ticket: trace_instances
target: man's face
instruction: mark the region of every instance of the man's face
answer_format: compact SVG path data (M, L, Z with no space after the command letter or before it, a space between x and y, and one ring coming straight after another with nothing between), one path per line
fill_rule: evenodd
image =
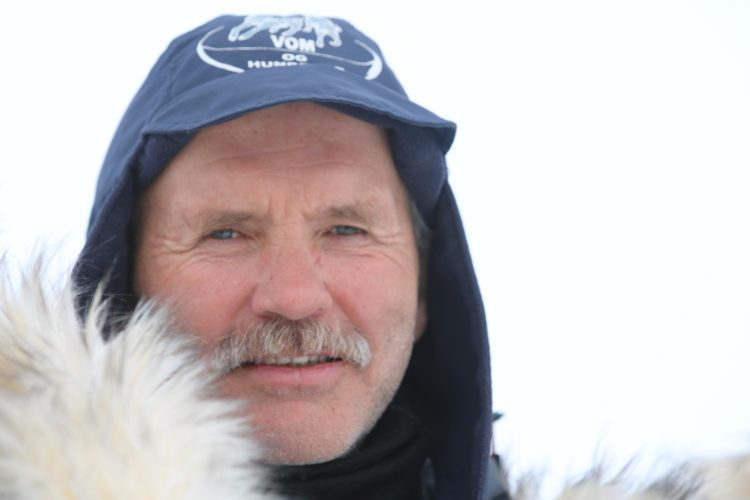
M143 198L135 278L137 292L170 303L179 325L201 338L209 352L224 338L274 320L318 320L328 326L356 332L370 345L371 362L363 368L326 352L297 352L251 360L225 375L221 385L228 396L247 399L257 438L265 445L267 462L292 464L328 461L347 452L372 428L400 384L419 330L418 261L406 193L399 179L382 129L308 102L271 107L201 131L169 165Z

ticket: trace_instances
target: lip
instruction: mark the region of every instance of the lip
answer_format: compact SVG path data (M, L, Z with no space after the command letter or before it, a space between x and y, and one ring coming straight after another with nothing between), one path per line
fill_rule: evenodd
M232 383L237 383L248 389L276 395L310 395L325 392L337 385L344 375L345 370L352 365L341 361L335 361L297 367L277 365L244 365L229 373L227 377L234 379Z

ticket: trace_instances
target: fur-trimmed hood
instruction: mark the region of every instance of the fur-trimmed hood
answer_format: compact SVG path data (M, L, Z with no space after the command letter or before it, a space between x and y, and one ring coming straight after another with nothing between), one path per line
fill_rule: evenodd
M107 306L96 298L83 323L76 313L74 292L68 287L51 292L43 288L39 264L12 287L7 276L0 276L0 411L0 499L73 500L161 500L236 499L269 500L273 497L265 492L261 468L253 463L258 453L248 434L248 423L238 415L239 403L217 399L213 388L214 378L186 337L170 333L166 315L150 305L139 306L118 334L105 343L102 332Z
M75 294L69 286L54 290L43 287L39 264L11 285L5 269L0 281L0 499L74 500L217 500L272 500L263 467L254 462L259 455L250 435L248 421L238 416L239 402L217 399L213 385L216 379L189 340L171 329L166 314L148 303L141 305L109 342L102 340L107 305L96 298L84 321L79 320L75 306ZM557 495L558 500L750 500L750 456L683 466L663 479L638 488L638 481L624 473L611 480L598 470ZM532 500L540 497L531 479L516 488L515 500Z
M697 461L676 467L662 476L645 481L633 476L627 467L613 477L609 477L602 466L595 468L582 479L569 483L560 494L555 496L557 500L750 500L750 455L715 460ZM525 479L521 479L515 489L514 500L536 500L541 498L539 492L540 478L532 475Z

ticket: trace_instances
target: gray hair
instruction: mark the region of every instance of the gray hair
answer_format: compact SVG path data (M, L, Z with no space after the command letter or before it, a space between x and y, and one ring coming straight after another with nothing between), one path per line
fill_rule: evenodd
M307 318L300 320L290 320L280 316L267 321L251 325L247 328L235 332L221 339L210 355L210 363L215 370L221 374L227 373L246 364L284 358L290 359L311 356L320 356L349 362L360 368L368 367L371 357L370 347L364 336L354 328L331 327L319 319Z

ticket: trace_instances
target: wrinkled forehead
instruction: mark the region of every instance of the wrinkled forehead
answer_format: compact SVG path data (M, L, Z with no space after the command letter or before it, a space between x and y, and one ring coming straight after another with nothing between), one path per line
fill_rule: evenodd
M328 156L371 157L373 161L392 160L391 151L384 128L311 102L297 102L278 105L251 112L225 122L202 129L188 144L179 156L200 155L206 160L234 155L244 155L250 158L273 158L274 153L298 151L299 160L311 160L307 155L318 155L322 161Z
M377 179L381 179L394 189L405 190L395 165L386 132L384 128L313 103L299 102L279 105L252 112L200 130L168 164L147 190L180 176L189 176L205 180L211 177L231 174L250 177L265 174L275 175L291 183L310 176L310 169L318 174L345 179L356 177L373 180L373 188L378 186Z
M237 204L240 200L248 206L265 198L268 192L284 192L285 196L306 198L309 207L327 204L345 206L373 204L377 199L383 210L390 206L404 213L409 205L410 197L397 171L385 129L313 103L300 102L280 105L249 113L228 121L202 129L170 162L161 174L143 192L138 204L135 225L139 229L145 211L153 210L155 199L163 207L177 200L195 205L206 199L220 200L230 198Z
M326 102L299 101L279 104L247 112L218 123L182 134L167 136L150 136L139 154L136 182L137 199L141 199L155 181L162 176L175 159L186 152L206 154L215 153L206 147L202 139L220 136L221 140L212 141L211 148L222 148L229 144L246 144L248 148L267 146L302 135L333 138L345 135L355 138L370 135L378 139L367 141L344 141L339 143L358 150L367 147L372 159L387 155L394 166L399 182L409 198L413 201L426 222L430 223L432 209L446 177L445 158L438 148L423 148L424 144L434 144L433 132L349 106Z

